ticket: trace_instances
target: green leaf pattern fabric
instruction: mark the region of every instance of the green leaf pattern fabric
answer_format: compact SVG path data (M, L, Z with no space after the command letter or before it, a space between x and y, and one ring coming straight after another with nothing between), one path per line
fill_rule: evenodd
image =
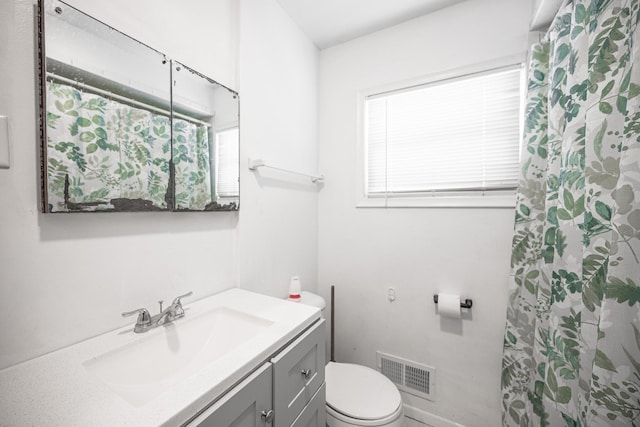
M160 210L174 209L170 204L173 192L168 192L172 155L172 131L169 117L125 104L63 84L47 82L47 173L48 181L47 196L52 212L104 210L114 209L112 202L117 199L141 200ZM175 118L173 124L174 141L173 146L177 204L180 209L201 210L211 201L208 133L206 127Z
M208 132L206 127L178 119L174 119L173 131L174 139L173 161L175 166L176 175L175 194L176 209L183 210L203 210L212 200L212 190Z
M512 275L505 333L502 380L503 426L640 426L640 69L639 0L575 1L567 4L558 14L544 40L532 48L529 73L521 174L518 191L512 253Z

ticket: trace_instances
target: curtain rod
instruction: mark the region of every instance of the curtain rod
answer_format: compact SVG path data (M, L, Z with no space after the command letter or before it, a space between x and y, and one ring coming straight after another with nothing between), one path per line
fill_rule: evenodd
M113 93L75 80L60 76L52 72L47 72L46 75L50 78L83 89L121 101L138 107L165 115L170 116L171 112L136 100L122 96ZM199 120L177 112L173 112L173 116L180 118L193 123L209 127L210 128L211 124Z

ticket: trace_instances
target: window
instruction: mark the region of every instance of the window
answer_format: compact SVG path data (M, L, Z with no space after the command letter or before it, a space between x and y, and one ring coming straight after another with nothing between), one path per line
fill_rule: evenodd
M486 198L505 197L512 199L507 205L514 203L513 193L518 180L521 127L521 96L523 67L517 66L365 96L364 100L365 194L368 200L384 200L383 205L393 205L388 199L396 199L395 205L403 205L397 201L401 199L436 197L441 199L482 197Z
M216 175L216 183L215 187L217 196L223 198L235 198L239 197L239 128L235 127L217 132L216 137L216 148L217 152L215 169Z

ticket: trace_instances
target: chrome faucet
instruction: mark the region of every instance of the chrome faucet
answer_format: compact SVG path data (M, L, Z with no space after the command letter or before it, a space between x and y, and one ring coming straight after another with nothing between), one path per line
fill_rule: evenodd
M161 325L174 320L178 318L183 317L185 313L182 304L181 299L190 296L194 293L192 291L176 297L170 305L166 309L162 310L162 305L163 301L159 301L160 307L160 312L152 317L146 308L142 308L127 312L121 313L124 318L135 314L139 314L134 329L134 333L142 333Z

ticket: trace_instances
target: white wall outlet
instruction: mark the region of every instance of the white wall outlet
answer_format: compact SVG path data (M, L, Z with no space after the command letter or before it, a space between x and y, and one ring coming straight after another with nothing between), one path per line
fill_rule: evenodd
M0 168L7 169L10 167L9 146L8 120L6 116L0 116Z

